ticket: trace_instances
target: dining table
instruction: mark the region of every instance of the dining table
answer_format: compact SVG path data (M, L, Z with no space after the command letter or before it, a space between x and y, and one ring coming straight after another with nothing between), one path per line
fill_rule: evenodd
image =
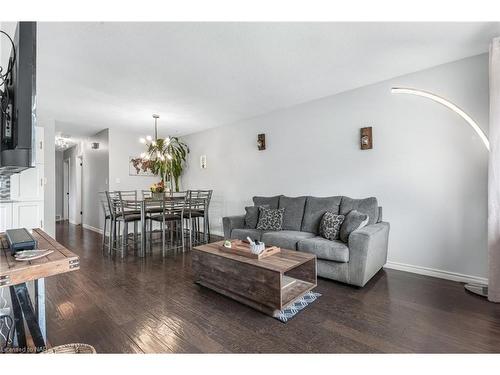
M146 257L147 241L147 235L146 237L147 229L147 211L146 207L147 205L149 210L156 208L161 208L163 203L163 199L154 197L150 198L149 197L133 199L130 196L122 199L124 207L132 212L136 211L140 211L141 218L140 222L141 222L140 228L141 228L140 244L138 254L139 257ZM183 207L182 203L185 203L185 196L172 196L166 195L164 198L164 202L175 202L180 213Z

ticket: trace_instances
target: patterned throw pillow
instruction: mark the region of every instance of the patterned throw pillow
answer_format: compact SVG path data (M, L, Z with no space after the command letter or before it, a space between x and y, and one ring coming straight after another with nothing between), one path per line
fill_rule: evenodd
M329 240L335 240L339 239L339 235L341 226L346 216L332 213L333 212L326 212L323 216L320 223L319 232L321 236Z
M262 230L278 231L282 230L283 218L284 212L284 208L275 209L271 209L260 206L259 209L260 212L257 227L257 229Z

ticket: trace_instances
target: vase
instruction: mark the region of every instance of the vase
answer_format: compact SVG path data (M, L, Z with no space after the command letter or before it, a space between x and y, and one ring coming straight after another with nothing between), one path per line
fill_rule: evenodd
M164 196L164 192L152 192L152 198L156 200L163 200Z

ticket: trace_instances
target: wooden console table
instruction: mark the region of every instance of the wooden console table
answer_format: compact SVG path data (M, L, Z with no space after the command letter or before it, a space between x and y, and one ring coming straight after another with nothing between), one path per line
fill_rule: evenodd
M193 247L193 268L195 275L195 281L200 284L267 314L272 316L317 286L316 255L291 250L281 249L280 253L259 260L221 251L217 247L224 242L220 242Z
M9 287L14 318L15 334L14 338L17 342L17 346L21 349L27 348L24 324L25 319L37 351L44 350L47 340L45 318L45 287L44 278L79 269L79 257L67 249L40 229L34 229L32 234L38 243L38 249L48 249L54 252L45 257L27 262L16 261L10 253L7 240L4 233L0 233L0 288ZM26 282L34 281L34 308L28 292L28 288Z

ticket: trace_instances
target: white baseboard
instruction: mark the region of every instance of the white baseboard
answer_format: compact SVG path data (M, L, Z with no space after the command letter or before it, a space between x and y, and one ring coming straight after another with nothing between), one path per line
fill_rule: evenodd
M475 276L462 274L448 271L435 269L426 267L418 266L395 262L387 262L384 268L393 269L412 273L434 277L458 282L466 283L483 284L488 285L488 279L486 278Z
M96 228L87 224L82 224L83 228L91 230L100 234L104 233L103 232L102 229Z

